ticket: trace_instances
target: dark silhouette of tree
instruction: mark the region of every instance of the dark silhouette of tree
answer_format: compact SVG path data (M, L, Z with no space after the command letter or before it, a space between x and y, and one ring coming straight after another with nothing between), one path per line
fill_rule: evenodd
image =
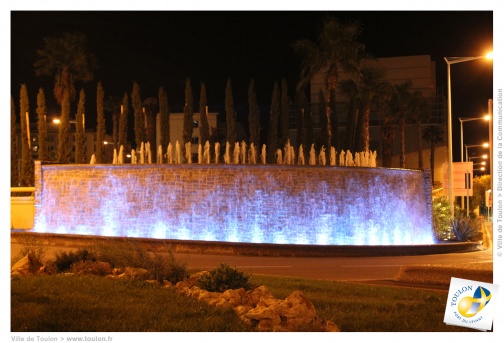
M420 91L414 91L411 97L410 109L411 113L411 118L414 122L416 127L418 146L417 145L418 161L418 169L423 170L424 168L423 160L422 127L422 123L424 118L428 118L430 112L429 103Z
M284 145L286 144L289 138L289 103L288 90L288 86L287 82L285 78L283 78L281 84L281 97L280 101L281 105L280 112L280 136L281 144Z
M27 89L25 84L22 84L20 94L20 104L21 138L22 157L21 164L21 171L20 180L21 186L34 186L34 163L32 155L29 120L29 105Z
M278 122L280 114L280 92L278 80L274 85L272 96L270 111L270 115L268 135L267 148L267 159L268 163L275 163L275 156L277 148L278 132Z
M229 78L226 85L225 96L226 121L227 127L226 141L230 144L232 148L235 143L236 139L236 130L235 132L236 124L236 114L234 106L234 102L232 88L231 79Z
M131 96L132 102L132 106L134 113L134 125L135 137L136 149L139 149L141 147L141 143L145 142L146 137L145 126L146 126L144 113L142 109L142 103L140 95L140 88L136 81L133 85L133 90Z
M422 138L430 143L430 164L431 174L432 186L435 182L434 178L435 158L435 148L437 144L443 142L444 132L440 127L435 125L431 125L423 130Z
M106 116L106 121L112 119L112 146L118 150L119 147L118 144L118 138L120 110L122 102L121 98L115 95L110 95L105 98L104 105L104 109ZM110 112L111 116L107 116Z
M159 103L160 123L160 143L163 149L167 149L170 142L170 116L168 100L166 92L163 87L160 86L158 94Z
M194 113L193 108L193 96L190 79L188 78L186 79L185 94L184 117L183 126L183 136L184 152L186 143L191 142L193 133L194 124L193 113ZM186 151L184 156L187 156L191 153Z
M36 51L39 58L34 64L36 76L54 76L55 82L54 89L54 93L57 103L61 105L65 96L65 90L68 90L69 101L75 98L75 90L74 83L77 81L87 82L93 80L93 73L97 66L95 54L90 53L87 49L87 37L81 33L65 33L60 37L44 37L44 48Z
M396 136L396 117L391 108L391 101L394 91L394 86L384 80L378 88L374 98L376 109L382 124L381 125L380 130L382 149L382 166L388 168L392 167L393 144Z
M326 106L330 105L330 91L337 91L340 71L344 71L353 74L357 72L362 59L364 58L364 45L356 40L361 32L361 25L359 21L351 21L345 24L340 22L337 18L329 16L323 20L323 25L315 43L307 39L298 40L293 43L294 50L302 59L300 80L297 86L297 90L303 89L309 85L313 76L324 68L328 68L326 76L326 85L328 94L325 100ZM329 142L332 138L331 110L328 106L325 109L326 120L328 124L326 128ZM320 112L321 117L324 112ZM346 126L350 126L347 121ZM327 145L326 141L323 145Z
M96 144L95 153L96 163L104 163L104 153L105 131L104 103L105 94L101 82L98 82L97 89L97 116L96 139Z
M331 126L330 130L331 134L329 143L331 147L334 147L337 151L339 147L338 140L338 129L339 131L338 122L336 104L336 93L334 89L331 89L329 93L330 93L329 98L329 105L328 107L330 111L329 122L330 126ZM328 155L328 160L329 158L330 151L328 148L326 151Z
M207 100L206 87L204 82L201 82L200 93L200 105L199 109L200 115L200 126L199 124L200 143L203 145L210 140L210 131L208 119L208 114L207 109L208 111Z
M45 95L43 90L44 89L40 88L37 97L37 117L38 139L38 159L41 161L48 161L47 131L47 107L45 99Z
M78 164L86 163L86 149L87 143L85 132L85 93L84 89L80 89L79 98L76 116L75 153L75 163L80 163Z
M61 106L61 113L59 126L58 143L58 162L64 164L70 163L71 147L69 130L70 132L70 95L69 90L65 88L63 92L63 96Z
M320 121L320 149L321 149L323 145L326 149L326 151L328 150L328 146L330 142L330 138L328 130L328 118L326 114L326 110L327 106L326 104L325 97L322 90L319 90L319 106L318 110Z
M19 181L18 160L18 155L16 133L16 119L14 99L11 95L11 154L11 187L15 187L19 186Z
M150 153L153 158L156 156L156 150L157 152L156 143L156 116L158 112L159 107L158 105L158 101L156 97L150 97L143 101L143 108L145 112L146 124L146 140L149 144Z
M129 103L129 98L127 92L125 92L123 98L121 108L119 121L118 138L118 147L123 146L123 150L127 148L128 134L128 125Z
M295 100L296 122L297 133L296 142L298 149L300 145L302 145L305 152L308 144L312 144L307 142L307 134L306 121L305 116L310 113L307 110L307 101L306 97L305 92L301 90L296 93Z
M393 99L394 109L397 115L399 122L400 146L400 168L406 168L406 144L405 131L406 121L410 114L411 102L412 92L411 94L412 86L412 81L408 81L397 85L395 85L395 91Z
M255 86L255 82L253 78L251 78L249 83L248 94L248 99L249 113L248 117L250 137L250 144L253 143L256 148L260 148L260 113Z

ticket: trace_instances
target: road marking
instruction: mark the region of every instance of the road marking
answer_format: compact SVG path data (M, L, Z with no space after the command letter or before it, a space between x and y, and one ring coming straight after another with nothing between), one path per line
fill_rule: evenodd
M360 268L377 267L400 267L404 265L402 264L400 265L359 265L357 266L353 265L349 265L339 266L342 268Z
M237 266L239 267L235 267L238 268L291 268L294 266Z

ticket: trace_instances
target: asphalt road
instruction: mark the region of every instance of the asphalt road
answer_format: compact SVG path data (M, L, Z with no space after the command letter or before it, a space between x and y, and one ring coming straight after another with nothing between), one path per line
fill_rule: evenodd
M411 265L424 265L428 264L447 265L473 263L492 262L492 250L488 250L480 252L449 254L410 256L368 257L267 257L245 256L211 255L183 254L175 254L178 260L187 262L187 266L209 269L214 268L222 262L249 273L297 277L303 277L326 280L345 281L392 280L398 273L402 266Z
M185 263L190 268L212 269L217 267L220 263L224 263L248 273L296 277L303 277L326 280L345 281L392 280L398 273L402 266L411 265L425 265L429 264L446 265L489 262L493 261L492 248L484 251L446 254L405 256L367 257L270 257L235 255L189 254L175 253L176 259ZM44 256L48 260L53 259L58 252L79 249L76 247L49 245L46 249ZM24 248L23 244L16 242L11 242L11 259L19 258L20 253Z

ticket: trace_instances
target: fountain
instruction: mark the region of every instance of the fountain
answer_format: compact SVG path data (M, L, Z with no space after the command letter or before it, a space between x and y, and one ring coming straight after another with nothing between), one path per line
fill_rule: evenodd
M233 154L233 164L239 164L240 162L240 144L237 142L236 142L234 147Z
M114 147L113 153L113 157L112 164L116 164L119 162L117 162L118 160L117 151Z
M157 158L156 163L159 163L157 164L163 163L163 154L162 147L163 146L159 145L157 154Z
M252 142L250 146L249 153L249 163L254 165L258 162L256 160L257 158L257 153L255 149L254 143Z
M326 155L325 148L323 145L322 147L319 154L319 164L323 166L327 165L326 164Z
M334 147L331 147L330 150L330 164L331 166L335 166L336 164L336 151Z
M230 146L229 142L226 142L224 158L224 162L225 164L229 164L231 163L230 154Z
M354 161L350 150L339 155L339 166L334 165L337 151L331 149L331 167L324 166L325 148L321 149L318 166L313 144L310 151L310 166L304 166L304 151L300 145L296 166L293 147L287 145L284 158L282 149L277 150L277 165L266 165L266 146L262 145L261 164L254 164L254 159L249 157L249 165L244 165L247 145L235 145L234 163L230 164L229 143L226 147L225 164L209 164L210 145L206 144L201 163L180 165L180 145L176 142L175 164L171 164L171 144L167 148L167 163L149 164L136 164L136 155L133 149L131 164L60 165L42 165L39 160L35 162L35 232L131 237L139 237L180 240L258 243L324 245L383 245L434 244L430 198L430 171L370 168L375 162L376 152L357 153ZM215 143L216 163L220 145ZM251 143L249 154L255 153L255 147ZM145 149L139 149L140 157ZM342 165L352 165L351 169Z
M206 141L204 146L203 159L203 163L210 164L210 145L209 141Z
M123 145L121 145L119 151L118 160L118 164L124 164L124 149Z
M221 143L217 142L215 144L215 163L217 164L219 163L220 151L220 144Z

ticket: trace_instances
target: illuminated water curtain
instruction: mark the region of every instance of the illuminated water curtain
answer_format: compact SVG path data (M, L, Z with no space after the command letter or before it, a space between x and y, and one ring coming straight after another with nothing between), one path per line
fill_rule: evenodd
M336 245L402 245L434 243L430 199L430 185L423 172L417 171L375 168L255 165L251 166L231 165L169 165L157 164L135 165L38 165L36 167L36 205L35 232L107 236L140 237L180 240L291 244Z

